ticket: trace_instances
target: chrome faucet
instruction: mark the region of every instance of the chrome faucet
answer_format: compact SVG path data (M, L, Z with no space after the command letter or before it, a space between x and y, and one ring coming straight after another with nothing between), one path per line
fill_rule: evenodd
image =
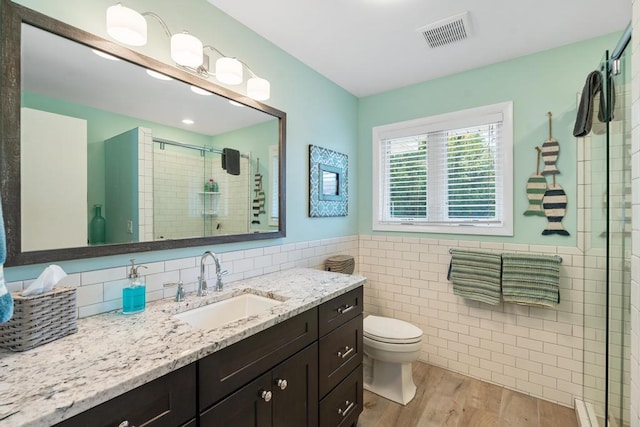
M208 289L205 277L204 275L205 263L204 263L207 256L210 256L214 261L216 269L216 275L217 279L215 289L215 291L219 292L223 290L222 276L228 272L226 270L221 272L221 267L219 261L217 257L213 252L209 251L205 251L201 257L200 266L200 275L198 279L198 287L197 296L204 296L208 295Z

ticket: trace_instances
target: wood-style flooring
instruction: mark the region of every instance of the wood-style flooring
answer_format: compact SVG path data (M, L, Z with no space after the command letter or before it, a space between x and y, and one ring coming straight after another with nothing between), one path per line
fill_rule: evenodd
M577 427L578 423L573 409L558 405L440 368L416 361L413 365L414 378L417 388L416 396L408 405L404 406L387 400L365 390L364 395L364 410L359 419L358 427L444 427Z

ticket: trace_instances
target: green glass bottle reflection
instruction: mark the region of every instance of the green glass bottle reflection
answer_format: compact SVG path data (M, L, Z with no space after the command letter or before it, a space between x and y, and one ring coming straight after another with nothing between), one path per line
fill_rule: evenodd
M106 222L105 218L101 214L101 205L97 203L94 207L94 216L90 224L90 235L89 244L105 244L105 228Z

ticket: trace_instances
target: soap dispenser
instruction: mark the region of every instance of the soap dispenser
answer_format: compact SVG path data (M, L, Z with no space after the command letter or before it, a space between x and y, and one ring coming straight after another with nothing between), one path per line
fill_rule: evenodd
M139 268L148 268L142 265L135 266L135 259L131 259L131 268L128 277L128 286L125 286L122 291L122 310L123 314L131 314L140 312L144 310L146 305L146 288L144 278L140 276L138 272Z

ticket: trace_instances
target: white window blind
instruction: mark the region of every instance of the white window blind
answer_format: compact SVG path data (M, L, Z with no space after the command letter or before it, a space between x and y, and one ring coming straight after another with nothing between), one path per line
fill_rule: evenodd
M512 187L511 148L512 142L511 103L505 113L498 108L487 107L414 121L374 129L374 146L378 147L374 158L374 174L378 176L374 183L374 211L378 213L374 221L374 229L406 231L427 231L478 234L507 234L512 232L512 218L511 195ZM491 231L470 231L471 227L495 228Z

